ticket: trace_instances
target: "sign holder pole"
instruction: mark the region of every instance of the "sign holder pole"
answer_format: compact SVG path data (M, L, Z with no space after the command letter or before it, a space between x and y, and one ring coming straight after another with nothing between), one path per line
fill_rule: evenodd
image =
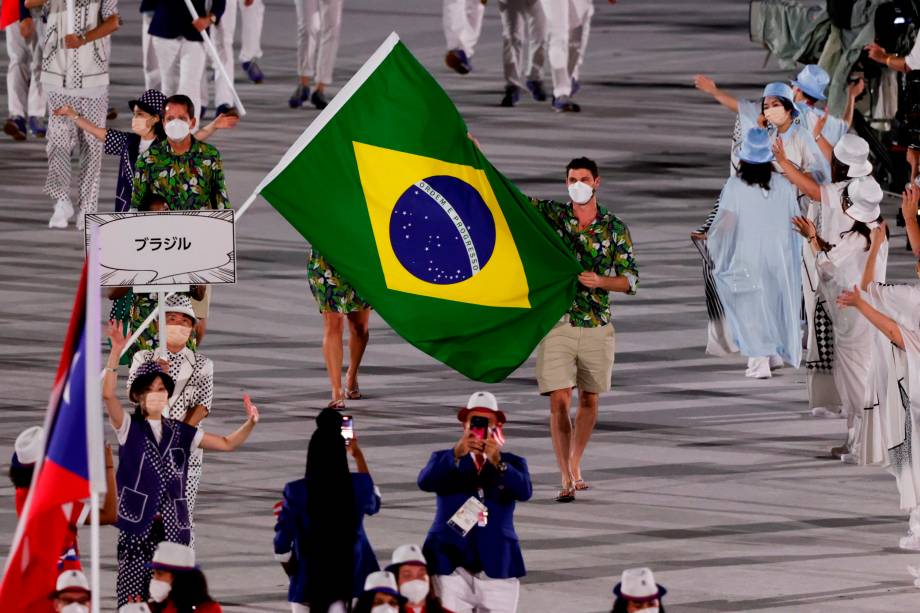
M166 316L165 307L167 292L163 291L157 291L157 295L158 331L158 349L155 355L161 359L168 360L167 346L166 341L167 337L166 330Z

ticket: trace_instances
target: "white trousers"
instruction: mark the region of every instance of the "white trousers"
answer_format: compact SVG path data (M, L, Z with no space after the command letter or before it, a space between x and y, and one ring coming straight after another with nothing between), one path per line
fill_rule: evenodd
M103 143L83 130L78 129L73 121L65 117L50 115L46 137L46 150L48 161L48 173L44 191L54 200L71 200L72 152L77 148L80 171L80 189L79 208L88 213L96 212L98 201ZM53 109L66 105L72 106L78 114L84 117L97 126L105 127L108 101L107 94L97 98L72 96L49 91L49 105Z
M468 57L472 57L480 35L485 7L481 0L443 0L443 27L445 35L447 50L462 49Z
M142 33L141 37L142 47L142 63L144 75L145 90L153 89L162 90L162 82L159 67L153 45L152 38L148 31L153 14L153 12L146 12L142 14Z
M504 74L507 85L512 85L524 89L526 80L535 81L541 80L546 53L546 20L540 0L499 0L498 5L502 23L502 45ZM529 58L529 67L525 69L528 59L524 53L525 31L528 44Z
M254 59L261 58L263 54L261 44L265 7L263 0L254 0L250 5L246 6L244 2L240 1L240 14L242 26L241 31L241 47L239 58L241 62L248 62Z
M298 38L298 75L326 85L331 84L340 37L343 0L294 0L297 16Z
M40 79L42 56L41 42L44 25L39 19L34 19L35 31L29 39L24 39L20 33L18 23L11 24L5 29L6 37L6 48L9 61L7 71L7 90L9 115L13 117L22 116L42 117L46 115L46 99Z
M294 603L290 603L292 613L309 613L311 609L307 606L299 603ZM345 613L345 607L343 602L339 601L330 606L326 613Z
M152 40L163 83L163 93L168 96L176 94L183 94L189 97L193 102L196 116L200 113L201 99L201 82L205 67L207 56L203 42L197 41L189 41L183 38L169 39L153 36Z
M218 54L226 72L232 83L234 80L234 54L233 43L236 29L238 4L241 0L226 0L226 7L219 24L210 28L210 33ZM234 104L232 89L220 74L216 71L214 81L215 106ZM202 92L201 96L202 104L208 105L208 94L206 72L204 70L202 80ZM213 65L213 61L208 54L209 64Z
M436 575L435 579L444 607L456 613L516 613L521 585L518 578L499 579L491 579L482 572L472 575L464 569L459 568L450 575Z
M578 80L581 66L589 38L590 24L594 9L592 0L540 0L544 10L547 27L548 56L553 80L553 93L554 97L571 96L571 79Z

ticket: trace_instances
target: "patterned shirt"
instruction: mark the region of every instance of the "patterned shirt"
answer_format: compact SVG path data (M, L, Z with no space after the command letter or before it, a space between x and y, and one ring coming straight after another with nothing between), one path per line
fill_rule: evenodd
M631 238L627 227L620 219L598 204L598 213L594 221L583 230L579 230L579 223L571 204L545 200L531 199L533 203L572 251L584 269L605 276L624 276L629 282L628 294L635 294L639 280L638 267L634 256ZM577 327L596 327L608 324L611 318L609 292L601 288L589 289L579 284L572 307L568 311L570 325Z
M156 294L145 293L135 294L130 288L126 295L113 301L109 319L123 322L123 333L127 336L138 328L157 305ZM128 349L118 362L123 365L131 365L134 354L139 351L155 349L158 345L158 319L154 318L148 327ZM186 346L193 351L198 347L194 335L188 341Z
M165 197L171 210L220 209L231 208L225 182L220 154L214 146L192 138L189 150L182 154L176 154L167 140L153 145L137 159L133 179L132 208L138 208L149 192Z
M138 156L152 146L157 141L142 141L140 136L132 132L126 132L107 128L103 151L107 154L120 156L116 189L115 212L125 212L131 207L131 199L133 184L134 167Z

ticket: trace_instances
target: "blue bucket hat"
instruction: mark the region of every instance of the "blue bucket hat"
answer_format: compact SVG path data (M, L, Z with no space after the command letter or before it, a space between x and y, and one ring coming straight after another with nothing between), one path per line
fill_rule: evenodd
M764 87L763 94L763 98L769 97L769 96L787 99L790 103L794 103L794 95L790 86L783 82L771 82Z
M738 156L740 160L753 164L757 164L769 162L773 160L772 144L767 130L762 128L752 128L745 136Z
M828 74L824 69L817 65L812 64L805 66L791 83L795 87L796 87L808 96L817 100L826 100L826 90L830 82L830 78Z

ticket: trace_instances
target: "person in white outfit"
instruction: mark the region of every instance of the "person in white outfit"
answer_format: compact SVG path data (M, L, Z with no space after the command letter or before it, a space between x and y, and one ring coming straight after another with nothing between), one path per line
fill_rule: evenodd
M46 99L40 78L42 59L41 41L45 32L40 9L26 9L21 12L19 23L10 24L6 29L6 47L9 60L7 70L7 97L9 116L4 125L4 132L17 141L24 141L29 133L34 137L41 138L45 136Z
M321 110L327 106L328 102L325 96L325 88L332 83L333 72L339 44L343 4L343 0L294 0L297 17L298 39L297 57L298 63L298 85L289 100L289 107L300 108L306 101L310 101L316 108ZM313 92L309 91L313 83Z
M500 106L507 107L514 106L518 101L522 90L527 89L536 101L545 101L547 97L542 80L542 76L546 53L546 20L540 0L499 0L498 5L502 23L502 38L503 66L506 83L504 96ZM525 54L525 33L527 41L527 54Z
M264 0L242 0L240 7L240 16L242 21L241 40L241 46L239 57L242 67L250 80L254 83L261 83L264 78L264 74L258 65L257 60L261 58L263 54L261 44L265 7Z
M162 91L167 96L182 94L190 98L195 109L201 108L202 79L207 59L207 54L201 33L210 26L218 24L225 11L225 0L212 0L210 11L206 10L204 0L193 0L197 15L193 18L183 0L159 0L147 31L151 35L162 82Z
M108 104L109 67L105 39L120 26L116 0L26 0L28 9L42 7L46 28L42 46L42 67L41 80L52 108L70 106L80 115L100 126L105 126ZM70 191L73 149L78 148L80 175L79 212L76 223L77 229L82 229L85 213L95 212L98 202L101 162L103 147L101 142L83 133L68 118L52 116L49 121L47 135L48 174L44 190L55 202L54 212L49 222L50 228L66 228L74 214ZM71 23L68 6L73 8Z
M446 65L459 74L467 74L473 70L470 60L474 54L476 45L480 36L485 8L486 0L443 0L443 27L445 35L447 50L445 61Z
M149 32L150 25L157 5L157 0L141 0L140 6L141 20L141 40L142 66L144 74L145 91L153 89L158 91L162 89L162 82L159 67L153 45L152 38Z
M239 8L242 21L242 47L240 55L242 66L252 83L261 83L265 76L255 60L262 56L261 43L261 35L264 13L264 5L261 0L225 0L226 6L220 22L211 30L215 46L226 73L230 79L229 85L219 74L214 82L215 103L217 107L215 115L232 114L234 110L234 95L231 86L234 81L234 52L233 45L237 22L237 8ZM201 111L200 116L204 118L209 98L207 72L206 70L202 79ZM213 65L213 58L209 58L209 64Z
M548 56L553 82L553 109L559 112L580 112L580 106L569 99L580 89L580 70L586 50L594 9L593 0L540 0L546 17ZM615 4L617 0L608 0L608 4Z

